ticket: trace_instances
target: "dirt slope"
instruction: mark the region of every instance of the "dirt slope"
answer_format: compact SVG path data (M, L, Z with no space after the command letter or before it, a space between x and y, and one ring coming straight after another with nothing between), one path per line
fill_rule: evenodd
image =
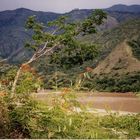
M140 71L140 61L134 57L130 46L129 47L127 43L126 42L125 40L124 42L115 47L111 53L104 59L106 60L101 61L98 66L94 69L94 73L98 74L105 73L116 73L114 72L121 74L129 72Z

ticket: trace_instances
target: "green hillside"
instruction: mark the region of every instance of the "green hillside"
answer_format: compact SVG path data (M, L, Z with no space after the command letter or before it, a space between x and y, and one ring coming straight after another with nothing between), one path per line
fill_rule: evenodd
M123 42L130 42L133 40L138 40L140 37L140 19L135 19L127 21L122 21L118 24L120 16L124 16L127 15L125 20L131 18L129 17L135 18L132 16L127 16L133 13L123 13L114 11L114 12L111 11L109 16L108 21L104 26L107 30L100 30L96 35L78 36L77 39L77 44L74 46L66 47L60 51L55 52L51 57L43 58L36 63L32 64L44 80L45 81L44 88L52 88L52 86L57 85L58 87L65 86L69 86L74 84L79 74L86 72L88 67L94 69L99 65L101 61L105 60L108 56L117 46ZM3 31L7 29L1 36L1 43L3 44L1 48L1 56L6 57L11 61L15 63L20 62L26 59L30 56L32 52L26 51L23 48L24 43L26 42L25 40L30 38L30 33L26 32L25 31L24 27L20 28L21 24L23 27L23 19L24 21L26 16L35 13L31 11L23 9L20 9L19 13L22 13L23 15L21 20L22 22L18 22L17 17L16 17L11 30L11 25L7 24L3 25L1 23L2 28L0 29ZM72 21L78 20L82 20L90 14L91 10L77 10L70 11L70 13L66 13ZM43 18L42 15L44 13L38 13L37 11L39 21L47 21L52 20L56 18L61 15L56 15L53 13L47 13L48 20ZM132 45L132 50L135 57L139 56L138 49L136 45ZM115 75L114 70L118 68L116 65L115 68L111 70L111 75ZM121 68L119 73L122 73L125 68L121 63L122 70ZM113 17L110 16L115 13L115 16ZM10 20L7 16L6 21ZM99 75L103 73L99 71ZM138 71L137 67L135 71ZM4 37L7 35L7 38ZM106 28L109 26L110 28ZM120 64L118 64L120 68ZM51 18L50 20L49 15ZM58 79L54 78L57 77ZM135 14L138 15L138 13ZM56 84L59 83L59 85Z
M74 48L76 49L70 51L70 56L66 53L64 48L62 51L57 52L52 56L49 58L43 58L37 63L38 65L35 64L37 68L39 73L42 75L48 75L44 78L46 82L45 87L49 87L49 89L53 85L60 82L60 85L56 85L59 86L70 86L71 83L74 84L74 82L79 75L80 74L86 72L88 67L92 68L94 72L94 70L100 63L102 61L116 48L118 48L118 46L121 42L126 41L131 41L131 40L140 38L140 20L131 20L109 31L106 31L102 33L98 33L98 35L91 35L83 37L78 38L83 45L80 48L83 47L83 48L79 50L79 48ZM123 68L125 72L125 63L120 70L121 75L119 74L121 78L125 76L126 73L123 73ZM111 71L111 72L108 76L108 78L113 76L115 80L115 75L119 78L118 74L112 70ZM92 88L90 87L89 89L95 88L94 87L94 81L87 79L87 83L91 84ZM134 75L139 75L139 73L135 72L135 71L139 71L139 67L135 67L135 69L132 73L134 72ZM135 61L131 62L131 59L129 63L130 67L137 64ZM83 61L81 61L81 56L78 54L82 53L83 49L85 55L86 53L88 54L83 56L82 54ZM130 73L130 77L128 76L129 81L131 81L131 71ZM103 77L108 75L102 75L102 73L99 73L99 75L103 76ZM93 77L101 77L99 76L95 76L93 73ZM110 62L108 65L113 63L114 62ZM122 49L119 51L123 53ZM135 62L132 66L131 63ZM55 79L56 76L59 79ZM89 88L86 85L85 88ZM137 78L139 84L139 77L138 79ZM117 56L118 54L114 52ZM91 57L87 57L87 56L93 56ZM51 61L53 60L58 60L56 61ZM133 56L132 55L132 59L133 61ZM125 84L128 85L128 83ZM131 87L130 90L131 92Z
M13 63L18 63L24 60L29 56L30 56L30 53L25 50L24 47L26 40L30 39L31 34L26 32L24 28L25 22L29 16L33 15L37 15L38 21L42 22L46 24L49 20L50 21L57 19L60 16L65 15L69 17L69 20L74 21L78 21L82 20L91 14L92 10L81 9L76 9L64 14L53 13L49 12L45 12L33 11L28 9L22 8L14 10L1 12L0 13L0 57L5 58L9 58L9 61ZM105 23L105 24L100 27L100 30L107 30L115 27L120 23L121 23L130 19L140 18L140 16L139 12L135 12L137 9L130 7L122 11L115 11L107 9L103 9L108 13L108 19ZM129 10L130 8L131 12Z
M130 41L134 39L134 40L140 38L140 20L138 19L134 19L136 20L130 20L126 22L121 24L117 27L108 31L102 32L103 33L99 33L96 35L89 35L81 38L79 39L87 43L90 42L94 43L99 44L102 46L101 51L101 55L100 53L98 60L99 58L99 61L105 58L112 50L114 48L119 44L125 40Z

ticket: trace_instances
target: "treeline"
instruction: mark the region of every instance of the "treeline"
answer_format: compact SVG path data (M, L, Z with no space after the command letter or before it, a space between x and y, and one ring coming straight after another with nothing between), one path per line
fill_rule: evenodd
M129 73L121 75L115 74L117 75L104 74L99 76L93 75L91 79L89 80L85 80L84 85L83 83L83 87L84 87L90 90L106 91L109 92L139 92L140 90L140 72L135 72L133 73Z

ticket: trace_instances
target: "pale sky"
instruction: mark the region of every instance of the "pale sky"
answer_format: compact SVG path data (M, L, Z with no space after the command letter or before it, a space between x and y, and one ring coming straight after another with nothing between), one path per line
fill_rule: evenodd
M107 8L113 5L118 4L127 4L125 5L139 4L140 6L140 0L0 0L0 11L9 10L11 10L19 8L27 8L32 10L41 11L48 11L62 13L70 11L73 9L77 8L82 9L86 9L103 8Z

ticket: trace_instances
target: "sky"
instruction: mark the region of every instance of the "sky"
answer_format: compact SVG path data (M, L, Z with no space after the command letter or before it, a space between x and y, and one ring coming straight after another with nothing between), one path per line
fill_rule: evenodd
M9 10L11 10L19 8L27 8L32 10L41 11L49 11L53 12L62 13L72 11L70 10L77 8L82 9L86 9L103 8L107 8L113 5L118 4L127 4L125 5L139 4L140 6L140 0L0 0L0 11Z

